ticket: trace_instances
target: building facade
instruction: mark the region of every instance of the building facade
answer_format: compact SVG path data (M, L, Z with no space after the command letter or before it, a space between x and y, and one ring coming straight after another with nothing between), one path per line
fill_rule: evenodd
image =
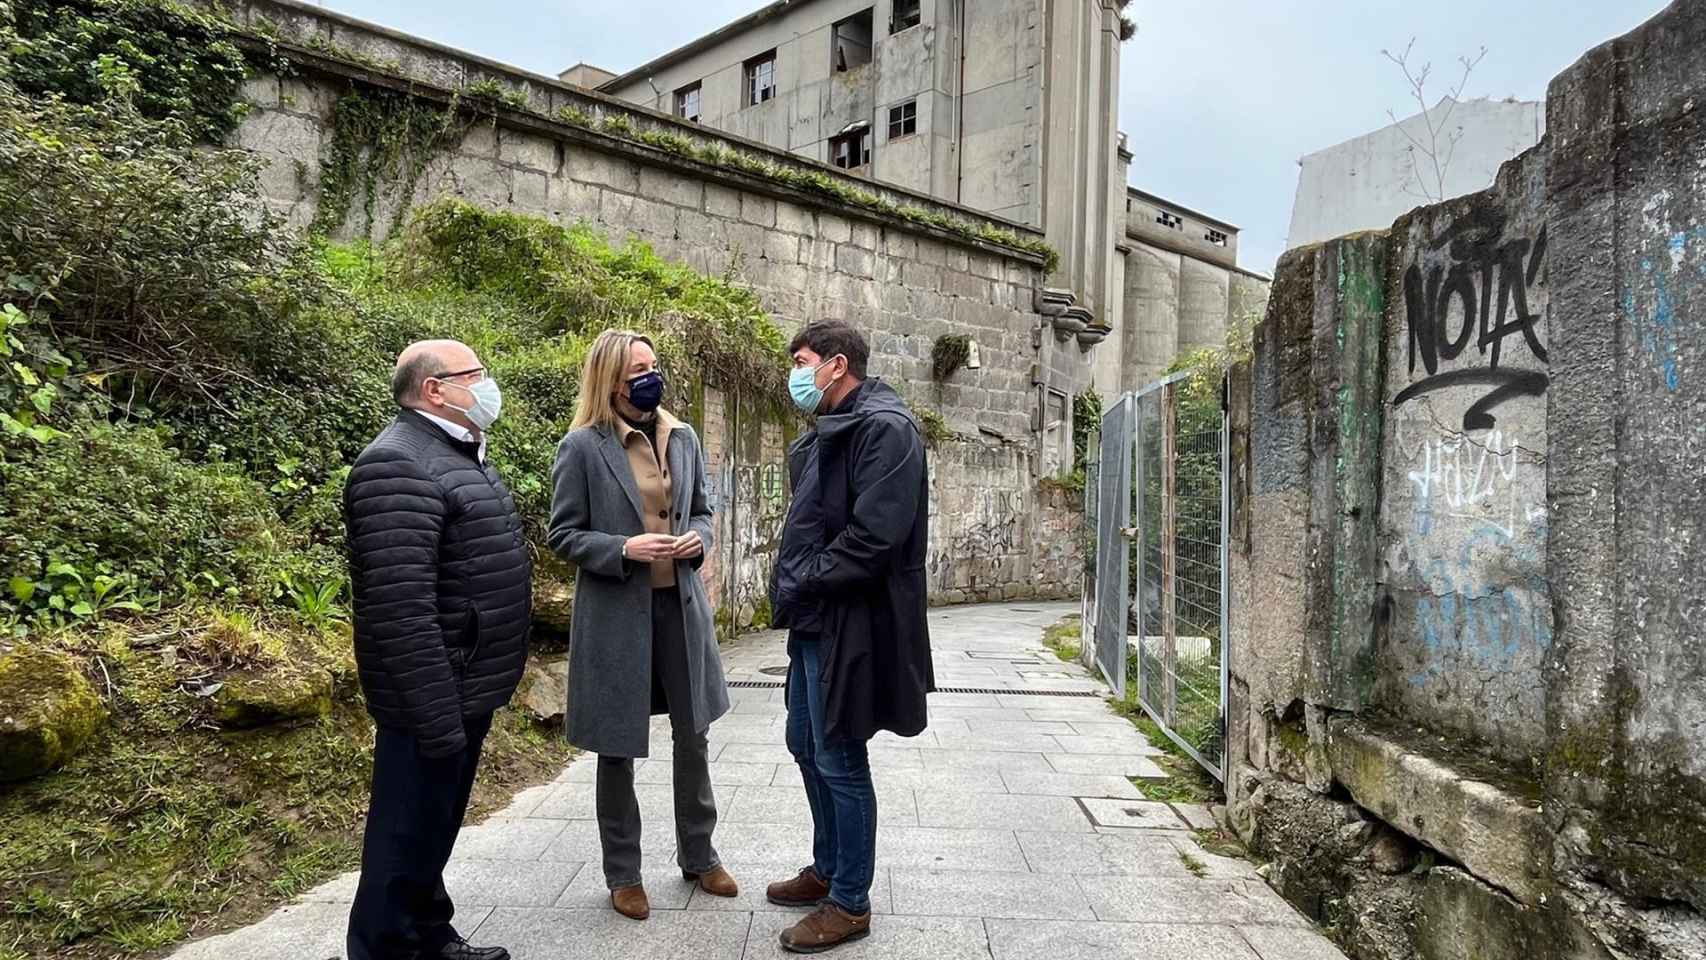
M1071 394L1092 387L1105 396L1143 385L1184 349L1221 343L1228 320L1265 300L1265 279L1237 269L1237 228L1126 186L1132 156L1117 125L1121 46L1132 30L1121 0L791 0L768 4L734 23L618 76L583 63L561 74L562 79L853 173L1039 229L1061 258L1038 300L1061 347L1048 352L1035 424L1046 451L1058 447L1047 438L1070 432Z
M1372 229L1384 229L1409 209L1482 191L1492 185L1501 165L1538 143L1545 130L1545 104L1529 101L1479 99L1458 101L1445 98L1431 110L1299 159L1299 175L1286 248L1290 249ZM1429 153L1438 153L1440 165L1436 170Z

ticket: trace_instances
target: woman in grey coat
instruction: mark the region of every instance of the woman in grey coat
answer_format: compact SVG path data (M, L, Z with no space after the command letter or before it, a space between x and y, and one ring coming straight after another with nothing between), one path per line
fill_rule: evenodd
M737 884L721 865L711 839L717 816L708 767L708 728L730 708L710 608L698 571L713 539L702 452L695 431L660 407L664 385L651 340L633 332L605 331L587 353L574 425L560 444L553 472L554 491L548 537L553 550L577 568L571 635L567 735L571 744L598 754L596 801L605 875L615 910L637 921L649 916L649 904L641 881L640 814L634 788L634 758L648 756L650 715L667 714L672 728L677 859L685 879L718 896L736 897Z

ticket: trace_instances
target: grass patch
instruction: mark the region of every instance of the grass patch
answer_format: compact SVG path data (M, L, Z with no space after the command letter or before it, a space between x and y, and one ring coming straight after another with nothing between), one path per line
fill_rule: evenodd
M1204 878L1207 874L1207 866L1203 861L1187 851L1179 850L1179 857L1185 869L1198 878Z
M1132 778L1146 798L1171 803L1205 804L1217 802L1224 796L1221 785L1171 740L1161 728L1134 701L1109 698L1108 704L1116 713L1130 721L1149 742L1164 753L1153 758L1168 776L1163 780Z
M1211 855L1239 859L1252 859L1243 844L1233 835L1217 828L1215 829L1200 829L1193 832L1198 846Z
M1082 655L1082 619L1077 614L1068 616L1044 630L1043 641L1046 647L1064 662L1078 663Z
M85 750L57 772L8 786L0 800L7 841L0 847L0 948L0 956L88 960L132 955L251 921L277 904L356 866L369 788L373 728L359 696L346 637L283 624L255 625L269 644L245 650L228 643L230 617L209 614L85 629L30 641L58 647L82 661L112 715ZM247 730L224 730L213 720L214 702L188 692L201 680L217 681L241 671L276 676L295 668L332 672L335 695L329 714ZM502 710L487 741L470 819L501 808L519 787L549 780L568 758L567 750L520 715Z

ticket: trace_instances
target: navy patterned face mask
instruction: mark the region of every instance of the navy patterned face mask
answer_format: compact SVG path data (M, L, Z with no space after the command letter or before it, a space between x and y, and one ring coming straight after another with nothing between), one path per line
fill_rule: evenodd
M631 379L628 384L629 388L628 400L635 409L645 413L653 412L660 406L665 386L665 381L661 373L654 370Z

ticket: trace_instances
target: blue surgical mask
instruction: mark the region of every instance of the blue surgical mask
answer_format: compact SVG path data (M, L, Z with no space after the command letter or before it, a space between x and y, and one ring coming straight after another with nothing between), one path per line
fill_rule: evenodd
M789 388L792 399L801 412L810 415L817 413L826 391L816 385L816 374L819 367L806 368L802 367L792 370L789 380Z
M643 413L653 412L660 406L665 386L665 381L661 373L654 370L636 377L629 381L629 392L628 399L632 406Z
M448 386L456 386L466 390L472 395L474 402L470 407L461 407L446 401L446 405L464 414L477 427L483 431L489 429L496 421L501 413L502 401L501 392L495 380L488 376L466 387L460 384L447 383Z

